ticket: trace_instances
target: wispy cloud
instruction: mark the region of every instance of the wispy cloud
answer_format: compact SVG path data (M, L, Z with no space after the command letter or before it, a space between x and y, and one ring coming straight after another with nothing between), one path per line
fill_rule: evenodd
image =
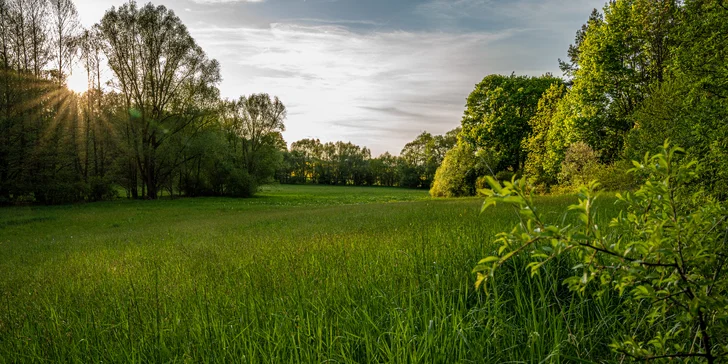
M292 102L285 137L290 141L313 136L328 140L346 139L369 146L376 154L402 145L424 130L441 133L458 126L467 95L481 78L490 73L509 73L515 69L540 73L549 69L520 67L505 54L491 50L495 44L506 40L519 31L514 29L491 33L485 32L461 33L389 31L377 32L355 32L343 26L331 25L314 26L287 24L273 24L267 29L207 27L190 29L212 56L223 62L224 91L229 97L256 92L267 92L280 96L284 102Z
M605 0L511 0L507 1L491 0L430 0L421 4L417 8L420 14L436 17L463 18L487 18L504 17L521 22L541 21L545 22L562 19L572 19L576 16L581 16L586 20L589 14L589 10L595 7L603 7Z
M294 18L290 19L284 19L279 22L284 23L304 24L317 25L328 24L339 25L355 25L378 26L383 25L383 23L371 20L359 20L337 19L310 18L309 18Z
M385 107L363 106L359 107L365 110L376 112L380 113L384 115L393 116L399 118L422 119L426 119L427 115L423 113L417 112L406 111L396 107Z

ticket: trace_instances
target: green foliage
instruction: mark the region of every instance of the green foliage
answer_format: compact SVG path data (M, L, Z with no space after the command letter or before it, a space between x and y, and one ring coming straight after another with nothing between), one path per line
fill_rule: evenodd
M616 192L633 191L639 188L647 177L645 171L636 171L632 170L632 163L623 160L610 164L600 164L595 172L594 179L598 181L601 189Z
M592 182L581 190L579 203L568 207L578 215L579 223L574 225L546 223L544 214L537 209L531 196L532 189L525 179L501 184L491 179L483 210L497 203L511 204L517 208L521 222L510 231L499 234L497 242L501 244L497 255L483 258L474 269L478 276L476 286L484 286L499 268L518 255L527 254L531 263L527 265L532 274L537 274L550 263L564 254L576 260L573 276L563 280L570 290L604 297L614 290L624 299L622 314L627 322L628 332L615 333L611 348L629 357L645 359L670 358L701 358L710 363L728 356L728 272L728 220L728 212L722 204L690 186L696 175L696 162L679 161L678 156L684 151L665 143L663 151L634 164L636 171L647 171L650 177L635 194L617 195L627 209L606 226L597 223L594 208L596 183Z
M306 183L335 185L378 186L417 188L430 188L437 169L441 164L446 152L456 144L460 128L456 128L443 135L433 135L425 131L412 141L406 144L397 158L387 152L376 158L372 158L370 150L350 142L322 143L317 139L305 139L292 143L290 151L284 152L284 165L278 172L278 178L281 183Z
M250 175L244 164L242 153L239 148L232 146L237 142L240 146L238 137L232 136L224 131L220 126L212 124L195 136L185 148L185 158L190 160L181 166L178 185L179 190L187 196L193 197L198 196L222 196L249 197L254 194L258 185L255 177ZM260 161L255 161L261 165Z
M725 100L728 96L728 69L724 66L728 61L728 42L725 37L728 32L728 24L724 21L728 13L728 8L723 0L686 0L684 4L680 19L680 27L677 35L678 45L675 53L674 68L677 73L687 76L702 91L714 101Z
M580 117L578 126L583 132L584 141L595 148L604 162L612 162L619 158L626 134L633 126L632 114L647 96L651 84L664 80L669 63L672 36L678 6L674 0L619 0L606 4L603 17L590 18L586 34L579 46L578 59L578 69L574 71L573 86L570 92L578 104L588 108L590 112L573 115Z
M563 73L571 78L579 68L580 48L586 37L590 27L599 25L602 19L602 15L595 7L592 11L586 23L576 32L575 43L569 46L567 53L568 57L569 57L567 61L563 61L559 58L559 66Z
M555 115L558 111L559 102L566 94L567 90L565 85L561 84L553 84L544 93L538 101L538 107L534 116L528 121L531 129L531 134L523 142L522 148L527 154L527 158L525 166L525 173L529 178L533 178L537 184L545 184L550 185L556 183L557 164L552 161L554 148L552 144L553 135L551 130Z
M248 176L253 180L253 184L260 184L267 183L272 181L283 160L282 152L286 150L287 146L281 134L285 129L284 121L287 114L286 107L278 97L272 97L264 93L247 96L243 96L236 100L228 100L223 102L222 106L221 125L226 135L228 142L228 148L232 150L232 157L237 165L244 170L244 174ZM242 175L239 171L237 175Z
M118 194L112 183L111 179L107 177L101 177L95 176L88 179L88 199L91 201L101 201L116 198Z
M359 146L350 142L322 143L317 139L305 139L292 143L290 151L286 153L289 164L284 167L284 171L279 171L280 183L307 183L337 185L372 185L376 177L372 175L371 153L368 148ZM390 160L392 155L387 155L382 163L386 163L386 167L381 163L377 164L377 170L383 173L392 173L392 169L396 168L396 161ZM390 175L387 181L393 182L394 177Z
M724 123L728 116L728 72L725 67L728 57L728 39L724 38L728 30L725 20L728 15L728 10L722 0L693 0L683 2L673 38L675 45L672 49L671 69L672 75L665 83L656 87L650 99L646 100L635 118L637 126L631 134L628 152L639 155L656 150L659 146L661 136L680 141L689 155L699 160L700 166L698 183L714 195L724 199L728 194L728 163L728 124Z
M462 122L462 139L476 149L486 149L497 157L499 164L494 167L496 171L510 169L517 172L524 166L526 154L521 147L523 142L531 131L529 120L536 114L539 100L544 92L555 84L561 84L563 80L547 75L540 77L489 75L478 84L468 98L465 112Z
M594 178L596 171L600 168L598 155L590 146L582 142L577 142L570 145L565 155L558 178L561 185L565 187L571 187L578 188L589 184Z
M679 140L689 154L700 162L699 178L696 182L715 196L725 199L728 194L728 177L726 173L728 156L728 127L722 120L728 119L728 102L709 93L693 78L684 75L662 83L642 105L635 115L636 124L628 136L624 155L634 158L659 150L662 139Z
M390 187L398 185L399 177L398 164L399 158L393 156L387 152L376 158L373 158L370 162L370 170L372 178L372 184L382 186L386 186Z
M620 172L623 161L657 152L665 139L679 140L689 154L700 161L699 184L720 199L727 195L726 160L728 131L725 126L728 76L724 68L728 43L725 38L725 18L728 12L720 1L620 0L607 3L602 14L595 10L577 34L574 45L569 48L568 62L561 62L561 68L571 79L567 95L560 95L554 90L543 95L539 110L531 121L533 132L522 147L530 154L526 173L547 190L555 183L567 150L574 142L584 142L595 149L602 164L594 173L610 183L603 187L610 189L614 186L629 186L635 183L621 173L611 177L610 171ZM569 190L568 185L551 190Z
M209 119L219 98L219 92L216 87L221 80L219 62L208 58L173 11L163 6L155 6L150 3L140 7L134 1L106 11L96 28L105 54L119 90L124 95L125 111L127 117L128 139L124 140L132 152L148 198L156 199L165 179L180 162L176 157L184 150L172 150L170 142L181 133L192 133Z
M285 145L280 132L284 130L285 108L280 100L263 93L230 101L221 100L216 86L220 80L219 62L208 58L173 11L163 6L139 5L134 1L109 9L92 31L78 28L77 13L72 1L13 1L0 2L0 61L4 73L0 85L0 204L27 203L55 204L115 198L116 187L126 190L126 197L155 199L162 194L251 196L257 184L271 182L280 166ZM88 78L89 90L80 95L67 89L64 81L78 59ZM105 61L112 76L107 90L101 86Z
M437 170L433 184L429 194L434 197L447 197L470 196L475 193L475 183L478 176L476 171L477 159L474 151L468 143L459 142L454 148L447 152L441 166Z
M457 142L457 137L460 132L460 127L442 135L432 136L430 133L424 132L417 137L414 141L406 144L400 153L400 171L401 179L400 186L414 188L430 188L433 182L437 170L444 160L446 153L454 147Z
M697 141L692 131L697 120L692 117L693 111L689 110L688 103L682 97L690 92L690 87L684 79L671 79L652 86L651 95L639 106L634 115L635 126L626 137L625 156L634 159L639 158L646 153L657 153L665 140L679 140L684 148L689 149L696 145Z

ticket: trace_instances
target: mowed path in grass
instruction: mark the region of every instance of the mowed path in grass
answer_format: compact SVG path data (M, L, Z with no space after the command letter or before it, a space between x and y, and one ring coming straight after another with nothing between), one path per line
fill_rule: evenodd
M569 269L556 267L533 279L522 269L507 269L496 279L496 296L473 291L472 267L482 257L494 251L494 236L517 222L511 208L502 205L480 214L481 198L431 200L425 191L385 188L302 186L264 187L258 197L249 199L204 198L154 201L118 201L67 206L2 208L0 217L0 362L32 361L123 362L403 362L530 361L551 356L556 362L610 357L602 338L619 323L609 313L615 306L571 296L559 283ZM544 197L537 202L551 218L561 220L566 207L575 200L569 197ZM613 203L602 203L607 215L617 213Z

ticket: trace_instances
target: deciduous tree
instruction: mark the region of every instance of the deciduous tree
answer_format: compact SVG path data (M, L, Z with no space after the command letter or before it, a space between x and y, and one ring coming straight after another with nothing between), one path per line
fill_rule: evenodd
M125 97L130 114L128 119L136 161L146 188L147 198L157 199L161 174L166 166L160 165L166 160L158 155L158 151L171 137L188 128L193 128L204 120L209 111L199 106L217 98L216 84L220 81L219 65L216 61L208 59L205 53L196 43L178 17L166 7L149 4L139 8L134 1L108 11L98 25L109 65L116 77L114 85Z

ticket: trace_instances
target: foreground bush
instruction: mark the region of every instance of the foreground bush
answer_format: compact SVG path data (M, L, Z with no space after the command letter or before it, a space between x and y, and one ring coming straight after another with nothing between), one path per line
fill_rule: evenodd
M600 296L611 290L618 292L624 300L621 310L630 332L613 338L612 349L628 357L648 360L685 358L700 359L712 363L728 356L728 282L727 265L728 213L722 204L701 191L691 191L689 182L695 177L696 162L680 163L675 158L682 150L665 144L663 152L635 163L635 171L649 171L649 178L637 192L618 197L628 208L606 227L597 225L593 209L595 182L582 189L580 202L568 208L577 212L581 224L564 226L544 223L544 216L533 206L532 189L524 179L503 185L492 179L483 209L502 201L518 208L521 221L510 233L500 233L497 241L501 244L497 255L482 259L474 270L478 274L477 287L483 286L505 262L518 255L527 254L532 262L528 266L532 274L538 274L542 266L567 252L579 262L573 267L574 275L564 281L570 290Z

